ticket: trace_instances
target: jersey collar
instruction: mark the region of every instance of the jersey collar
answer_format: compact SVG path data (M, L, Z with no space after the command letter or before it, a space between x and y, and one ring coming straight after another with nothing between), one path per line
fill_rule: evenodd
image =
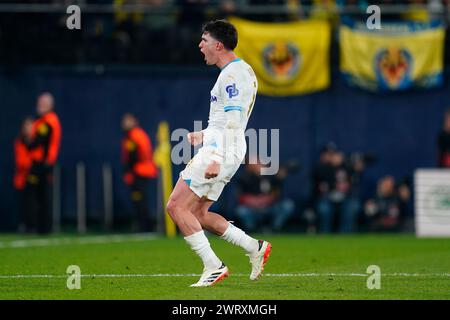
M223 70L230 64L234 62L240 61L241 59L242 58L237 58L229 62L223 67L220 69Z

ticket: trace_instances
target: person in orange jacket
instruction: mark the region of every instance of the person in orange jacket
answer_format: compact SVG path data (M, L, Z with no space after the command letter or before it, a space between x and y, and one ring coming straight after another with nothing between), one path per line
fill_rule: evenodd
M28 147L32 137L33 123L33 118L27 116L22 123L20 133L14 141L15 171L13 182L14 188L17 190L19 203L19 232L34 232L35 224L30 213L30 200L29 191L27 187L27 179L32 163L31 156Z
M122 143L122 163L124 167L124 182L129 186L131 193L131 199L134 205L137 225L134 227L140 232L145 232L154 229L156 220L154 212L150 213L149 207L149 203L154 197L149 197L149 190L153 196L155 192L155 188L151 182L157 177L158 172L155 164L153 160L153 152L151 140L145 131L139 126L139 122L136 116L130 113L126 113L122 119L122 128L125 134ZM152 203L153 208L155 203Z
M54 98L50 93L46 92L40 95L37 100L37 113L39 117L33 124L32 137L32 142L27 146L31 156L32 164L27 180L27 183L30 188L33 200L35 212L37 219L37 228L39 233L44 234L50 232L51 223L50 218L49 194L52 186L52 174L53 168L58 158L60 147L62 131L59 119L54 110Z

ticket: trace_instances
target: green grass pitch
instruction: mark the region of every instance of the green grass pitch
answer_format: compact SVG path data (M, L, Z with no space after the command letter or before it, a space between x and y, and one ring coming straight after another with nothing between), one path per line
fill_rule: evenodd
M29 236L5 235L0 236L0 299L162 299L166 300L181 299L197 300L206 299L283 299L450 299L450 239L418 239L411 235L371 235L346 236L268 235L263 236L272 243L273 249L265 269L265 275L258 281L249 281L250 264L243 250L223 241L215 236L209 235L212 247L230 269L230 276L213 287L203 288L189 288L190 284L196 282L202 270L200 260L188 247L181 237L171 240L155 236L72 236L63 235L43 238ZM78 265L81 270L81 290L69 290L66 285L68 276L65 271L69 265ZM367 267L371 265L378 265L381 270L381 288L369 290L367 286L368 275Z

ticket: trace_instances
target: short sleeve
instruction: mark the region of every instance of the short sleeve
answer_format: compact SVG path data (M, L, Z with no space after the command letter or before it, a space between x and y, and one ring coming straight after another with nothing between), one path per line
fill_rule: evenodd
M244 93L244 87L238 79L231 75L228 75L222 80L221 93L223 95L224 107L225 112L235 110L242 111L243 107L243 102L242 98Z

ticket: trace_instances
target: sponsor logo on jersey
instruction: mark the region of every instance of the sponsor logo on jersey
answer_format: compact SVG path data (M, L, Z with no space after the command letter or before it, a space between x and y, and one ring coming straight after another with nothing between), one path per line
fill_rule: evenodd
M217 97L213 95L211 95L210 102L217 102Z
M236 84L234 82L232 85L228 85L226 88L226 92L228 93L230 100L233 97L238 95L239 94L239 90L236 88Z

